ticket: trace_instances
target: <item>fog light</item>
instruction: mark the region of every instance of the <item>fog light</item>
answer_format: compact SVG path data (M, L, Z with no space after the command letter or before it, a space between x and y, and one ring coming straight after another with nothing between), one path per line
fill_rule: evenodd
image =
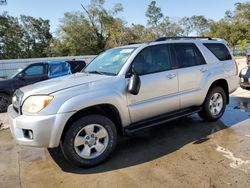
M32 141L33 137L33 132L34 131L30 130L23 129L24 137L28 139L31 139Z

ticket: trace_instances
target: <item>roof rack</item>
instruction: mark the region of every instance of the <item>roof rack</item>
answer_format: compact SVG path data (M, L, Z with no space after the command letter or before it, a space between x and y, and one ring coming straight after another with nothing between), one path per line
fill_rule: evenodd
M154 42L164 41L169 40L174 40L189 39L201 39L214 40L210 37L200 37L190 36L192 37L184 36L183 37L181 36L179 37L162 37L155 40Z

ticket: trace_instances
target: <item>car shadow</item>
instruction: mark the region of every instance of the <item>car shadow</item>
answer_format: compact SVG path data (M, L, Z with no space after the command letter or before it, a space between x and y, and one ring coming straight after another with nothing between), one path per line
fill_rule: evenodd
M71 173L82 174L89 174L106 172L133 166L148 162L169 154L178 150L184 146L190 143L197 144L201 144L209 139L209 135L221 130L228 128L222 121L214 122L206 122L202 120L196 115L188 117L182 118L153 128L149 128L145 130L139 132L130 137L120 138L118 142L117 148L108 161L105 162L95 167L89 168L79 168L74 166L70 164L63 158L62 151L58 148L52 149L48 149L49 153L56 163L63 171Z

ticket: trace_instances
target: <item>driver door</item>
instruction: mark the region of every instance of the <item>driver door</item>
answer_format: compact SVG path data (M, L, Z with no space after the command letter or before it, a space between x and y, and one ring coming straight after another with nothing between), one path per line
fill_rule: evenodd
M127 94L127 98L129 111L132 123L138 122L142 120L148 119L171 111L178 110L180 106L180 102L178 94L178 76L177 72L173 67L173 50L171 46L166 44L157 45L148 47L142 50L137 56L132 63L130 70L140 76L141 84L140 90L138 95Z
M47 79L46 72L46 64L40 63L38 64L32 65L28 67L23 71L23 75L21 85L20 87L32 84L37 82L42 81Z

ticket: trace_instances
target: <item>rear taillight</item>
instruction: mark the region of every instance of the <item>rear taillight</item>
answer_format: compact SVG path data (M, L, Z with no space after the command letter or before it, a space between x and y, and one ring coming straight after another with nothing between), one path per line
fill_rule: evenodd
M238 65L235 59L234 61L236 68L236 75L238 75L239 74Z

